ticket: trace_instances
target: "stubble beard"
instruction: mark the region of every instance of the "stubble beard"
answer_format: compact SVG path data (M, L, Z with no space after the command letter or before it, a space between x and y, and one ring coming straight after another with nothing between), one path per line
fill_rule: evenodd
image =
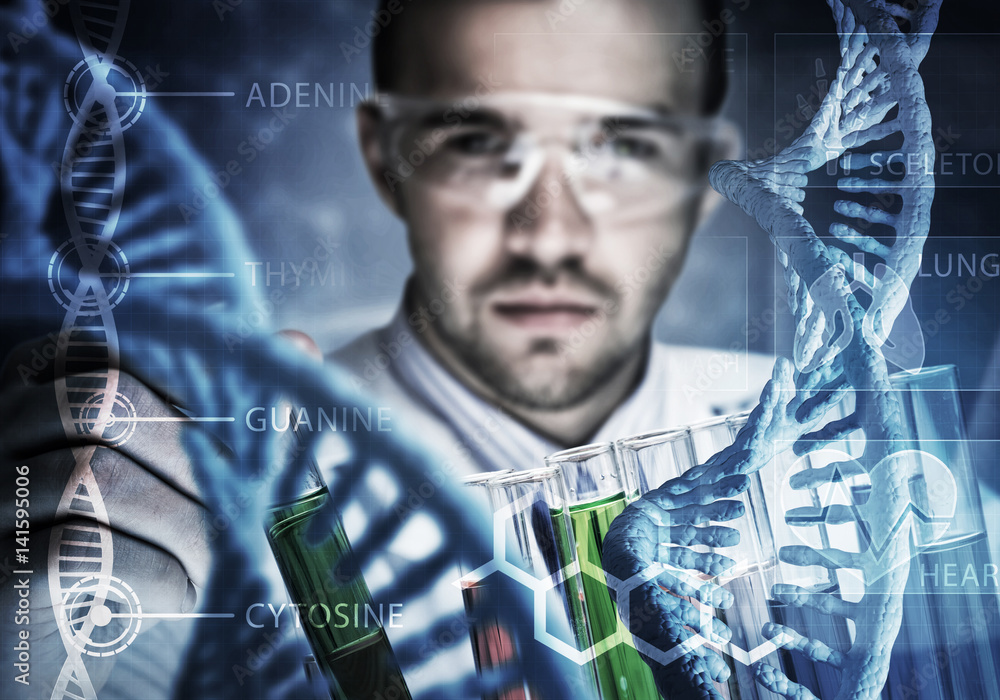
M599 332L577 348L555 339L541 339L534 341L524 353L516 358L503 357L497 346L487 341L478 322L457 333L446 323L442 323L439 329L444 343L455 353L467 370L504 402L529 410L553 411L570 409L598 394L619 368L640 349L639 344L611 343L594 351L586 346L601 339ZM592 360L586 362L586 355L595 353Z

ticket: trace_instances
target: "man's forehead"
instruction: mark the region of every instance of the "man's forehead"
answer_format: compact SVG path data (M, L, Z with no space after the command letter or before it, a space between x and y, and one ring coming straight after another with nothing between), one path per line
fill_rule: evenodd
M436 10L422 9L420 17L411 17L405 30L397 34L395 90L411 95L442 97L498 91L516 91L590 95L677 112L697 112L703 102L708 80L708 61L682 61L689 34L699 32L697 2L673 2L670 13L650 7L645 0L589 0L579 4L524 0L471 0L465 3L436 3Z

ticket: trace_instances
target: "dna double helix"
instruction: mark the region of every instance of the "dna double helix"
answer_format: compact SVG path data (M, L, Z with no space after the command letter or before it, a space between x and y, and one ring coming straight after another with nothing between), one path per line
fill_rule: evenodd
M142 112L141 94L122 99L114 85L116 75L139 75L118 57L129 2L88 2L69 5L74 29L83 56L65 84L64 103L73 120L59 169L60 198L71 238L53 253L48 270L49 289L66 311L59 334L59 351L55 356L57 405L65 433L71 440L75 466L57 507L56 524L50 538L48 562L49 591L66 657L52 691L51 698L97 698L83 657L115 654L127 647L141 626L141 618L134 615L112 621L110 615L133 602L130 587L113 576L114 552L109 517L91 464L100 443L122 443L135 425L128 422L128 399L118 393L119 374L116 365L119 349L114 309L128 291L128 259L112 239L121 213L126 173L124 131Z
M319 366L271 335L267 301L230 274L250 258L238 219L222 197L212 201L195 223L181 226L177 208L191 188L212 183L211 176L180 130L147 102L145 88L128 63L117 56L129 4L89 1L71 4L78 48L50 32L39 32L17 57L21 81L3 80L4 108L17 114L0 123L0 136L28 177L9 182L17 202L34 201L28 194L56 160L60 200L70 233L68 242L45 206L23 208L10 224L30 251L55 250L45 266L33 257L4 258L3 290L26 296L47 283L58 304L15 306L4 316L5 328L60 328L57 397L64 429L74 447L75 470L60 499L49 550L49 596L60 620L60 634L38 639L38 647L61 644L67 653L52 698L96 698L104 689L105 659L127 656L145 618L157 615L142 606L129 583L113 575L115 513L107 511L92 468L95 451L122 446L140 421L127 395L126 372L167 395L191 417L244 417L253 407L284 405L364 410L371 401L355 393L349 378ZM164 661L181 660L170 689L177 696L224 698L309 696L313 689L301 668L309 649L287 631L269 637L240 619L251 603L283 599L261 557L269 557L262 526L269 506L298 494L322 433L301 432L299 458L288 464L286 436L279 431L253 432L239 418L213 423L213 435L191 429L184 440L208 509L214 514L240 512L213 533L213 567L200 602L205 610L229 613L226 624L200 619L185 647L156 647ZM417 609L440 580L451 589L458 552L487 562L494 553L489 524L450 483L438 482L418 510L407 501L409 492L424 492L439 463L433 454L402 436L340 433L344 457L326 507L312 521L329 531L340 513L363 509L367 523L352 544L361 570L367 570L407 526L417 527L431 547L371 590L375 597ZM534 639L533 597L522 586L504 579L491 592L524 659L523 666L481 681L473 669L445 678L424 673L430 647L441 653L469 646L448 612L392 644L413 698L466 697L524 678L548 697L571 697L572 665ZM128 692L158 692L142 685L146 670L120 663L109 673ZM391 477L380 509L370 508L370 479L375 473ZM63 94L53 101L51 74L66 61L75 66ZM68 138L50 108L66 104L73 119ZM265 643L269 645L247 677L233 675ZM4 25L16 28L17 14L2 11Z
M886 151L932 159L931 120L917 68L928 50L941 3L927 0L911 7L877 0L829 0L840 40L841 64L824 100L803 134L775 156L755 162L717 162L709 172L712 186L754 218L770 236L784 271L795 328L793 359L779 358L760 402L730 448L638 500L614 522L605 544L604 566L624 617L630 607L647 606L660 612L631 620L638 649L671 651L669 662L646 653L661 692L670 697L720 697L713 684L730 674L720 656L697 645L697 635L728 640L728 631L715 616L701 614L686 596L708 606L727 607L732 596L715 584L693 585L685 572L715 576L733 563L721 555L688 549L693 543L725 547L737 534L728 528L692 528L710 520L736 522L743 513L736 503L725 513L709 518L710 503L746 489L745 475L762 468L785 444L804 454L858 431L864 436L864 453L854 462L843 462L795 475L799 485L814 488L863 471L871 478L873 504L850 513L871 536L860 553L795 546L780 555L791 564L862 570L866 589L859 603L781 583L770 593L784 605L810 608L854 620L857 635L846 654L779 624L768 624L762 632L776 643L841 670L840 700L878 697L888 675L889 653L900 627L910 551L908 524L895 521L908 498L901 409L891 390L882 349L906 303L929 227L934 175L909 167L903 177L891 180L863 175L872 160L862 149L886 141ZM833 210L849 221L831 224L829 238L820 238L803 213L809 174L835 159L854 175L840 178L837 186L843 195ZM768 665L757 664L754 677L768 690L786 697L808 699L814 694ZM855 409L848 417L827 421L826 416L849 393L855 396ZM672 548L658 546L664 527L678 534ZM892 228L891 243L885 243L873 233L883 227ZM866 194L878 195L881 205L855 201ZM869 291L870 302L855 293L859 289ZM860 264L844 248L856 248Z

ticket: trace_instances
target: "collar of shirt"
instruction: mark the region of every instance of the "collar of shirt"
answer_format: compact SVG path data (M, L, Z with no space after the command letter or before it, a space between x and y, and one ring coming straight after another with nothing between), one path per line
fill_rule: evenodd
M475 463L485 471L511 468L520 470L542 466L544 456L562 449L560 445L536 433L500 409L472 393L432 356L416 336L392 367L397 380L426 402L458 435L463 437ZM606 441L671 425L668 405L667 364L660 345L650 342L647 363L642 380L629 396L615 410L594 435L593 442ZM401 305L390 324L382 332L385 338L399 337L401 333L412 333L412 328L407 324L405 310Z

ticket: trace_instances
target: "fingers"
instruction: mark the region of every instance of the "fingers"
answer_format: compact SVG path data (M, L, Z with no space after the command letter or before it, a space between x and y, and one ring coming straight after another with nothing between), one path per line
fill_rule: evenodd
M169 615L190 611L196 604L197 596L184 567L176 558L166 551L120 531L112 532L111 540L114 550L112 574L124 583L113 585L115 593L108 599L119 600L119 609L112 609L118 624L127 625L129 614L136 613L132 619L139 619L137 610L126 605L130 598L139 602L143 627L155 624L161 619L158 615ZM76 583L83 582L92 574L86 558L77 556L85 548L61 537L62 528L52 528L52 536L58 538L60 555L58 564L63 595Z
M670 525L702 525L709 522L723 522L735 519L744 515L745 507L740 501L722 500L704 505L689 505L673 509L667 513Z
M769 639L774 639L780 637L785 641L780 645L784 648L794 650L803 654L812 661L826 663L838 669L843 667L845 658L843 654L829 647L821 641L807 638L788 627L773 623L766 623L762 629L762 634Z
M869 95L869 99L861 102L845 114L843 121L843 132L853 132L867 124L877 124L883 120L890 111L898 105L898 100L893 98L889 80L873 86Z
M870 95L888 83L889 78L887 72L883 70L879 70L866 74L860 81L847 95L844 101L845 113L849 112L859 105L863 101L870 99Z
M894 119L887 122L878 123L865 129L846 135L844 139L844 145L848 148L857 148L874 141L879 141L900 130L901 128L899 123Z
M684 654L665 666L652 666L657 687L663 697L694 698L701 700L722 700L723 696L719 694L713 682L725 682L730 677L730 671L721 656L712 650L703 646Z
M782 672L766 664L761 663L754 666L754 674L756 681L771 692L793 700L818 700L806 687L790 681Z
M126 630L141 631L173 615L191 611L197 603L197 594L182 564L168 552L121 532L95 528L91 520L73 519L61 525L32 531L30 588L32 592L31 637L60 650L64 647L59 640L59 620L73 620L73 632L79 632L86 623L94 632L93 638L113 639L126 636ZM100 569L101 556L95 553L103 545L111 546L110 569ZM95 597L101 599L111 615L104 618L87 616L104 612L90 609ZM0 598L5 608L15 594L11 585L0 588ZM39 565L49 559L47 569ZM14 600L9 609L17 607Z
M839 615L852 620L857 614L858 604L845 601L830 594L814 591L792 584L775 584L772 588L772 596L779 602L800 607L805 607L829 614Z
M206 537L209 512L200 502L176 490L173 485L159 478L145 469L137 468L134 462L122 459L114 451L98 449L90 465L99 485L106 480L108 485L102 491L112 528L149 543L173 555L181 563L189 578L198 586L206 586L211 565L211 551Z
M749 485L749 479L745 475L739 474L724 476L719 471L720 466L710 470L699 478L693 478L682 476L669 482L647 495L664 509L674 509L690 505L704 505L723 499L732 498L746 490Z
M87 444L107 444L101 437L112 435L114 448L136 464L141 465L189 497L200 500L200 492L193 465L185 450L185 439L191 430L202 430L204 425L182 414L132 376L119 372L117 393L123 398L116 401L110 421L102 432L94 425L68 417L71 435L67 435L66 423L57 406L57 390L54 384L8 387L0 404L0 429L5 453L13 459L24 459L61 446ZM228 456L229 452L221 442L216 441L218 454ZM76 425L82 425L86 430L76 431Z
M704 657L709 674L715 682L724 683L730 678L731 672L726 662L721 655L709 648L703 648L698 651Z
M859 417L855 413L844 418L832 421L819 430L803 435L793 446L794 454L801 455L819 449L837 441L844 439L853 432L860 429Z
M313 359L323 361L323 354L317 343L306 333L292 329L284 329L278 332L278 335L286 339Z
M839 222L835 222L829 226L829 233L842 242L855 246L860 250L883 259L889 259L891 254L891 248L866 233L862 233L853 227Z
M107 448L96 448L89 463L100 493L88 495L102 500L113 530L168 552L180 562L189 578L198 586L206 584L211 563L211 554L206 535L209 513L199 502L117 452ZM67 515L59 512L59 504L66 490L77 488L68 482L76 464L76 459L70 450L44 454L25 461L33 480L32 501L33 523L41 527L50 527L64 523ZM96 515L90 522L97 522Z
M867 474L861 465L856 460L846 460L821 467L806 469L791 475L788 482L791 488L797 490L812 490L826 484L839 483L846 479Z
M782 187L800 188L805 187L808 183L808 176L803 173L795 171L770 170L767 175L768 179L776 185Z
M661 613L672 617L671 623L685 627L695 631L706 639L721 644L728 643L733 634L726 625L708 609L699 610L690 601L685 598L672 595L663 595L659 597Z
M730 608L734 600L733 594L723 587L702 578L688 571L676 569L662 572L655 580L660 588L675 595L690 597L706 605L717 608Z
M660 545L658 549L658 560L673 567L689 570L696 570L714 577L723 574L734 565L735 561L724 555L710 552L700 553L683 547Z
M165 553L119 532L113 535L114 554L112 567L105 572L96 572L83 561L73 561L79 551L71 548L58 562L63 575L51 576L37 566L29 584L32 592L30 620L26 627L7 622L0 623L5 640L26 630L32 640L32 688L46 688L46 698L67 659L63 633L76 648L104 654L93 667L88 666L93 687L99 691L113 670L117 651L122 651L136 634L143 634L157 624L173 625L184 624L175 619L176 614L192 611L198 598L179 562ZM0 605L12 611L17 606L12 585L0 588ZM50 537L60 538L57 529L32 532L42 549L47 549ZM42 564L46 556L40 551L35 561ZM36 693L29 697L42 697Z
M895 225L898 215L890 213L883 208L876 206L866 206L852 200L837 200L834 204L834 211L848 218L861 219L870 223L891 226ZM872 166L871 158L866 154L846 154L842 160L842 167L858 170L865 166Z
M795 415L796 421L805 426L822 419L827 413L850 393L852 389L845 375L841 374L827 383L814 394L803 401L796 410Z
M723 526L713 526L697 527L687 524L685 525L667 526L658 533L662 540L671 544L680 546L703 545L711 547L728 547L737 545L740 540L740 534L738 530Z
M709 679L719 681L727 680L731 672L719 654L703 645L703 641L693 639L694 634L718 644L728 643L732 636L728 627L708 610L699 611L690 601L680 598L650 582L633 591L632 603L636 610L655 610L652 616L632 615L633 631L639 651L643 653L642 641L660 652L655 658L644 657L653 669L659 687L675 694L693 683L700 686L699 677L704 678L704 688L713 690ZM705 694L698 697L718 697Z
M862 569L863 565L858 554L832 548L818 549L801 545L791 545L780 548L778 554L780 560L798 566L818 566L830 569L843 568Z
M795 383L797 390L800 395L809 395L821 389L832 382L840 372L831 372L832 367L824 366L811 371L802 372L797 375L795 379Z
M878 52L877 47L874 43L869 43L867 36L861 33L852 35L850 39L851 47L851 53L855 58L849 61L850 68L845 81L846 87L853 88L861 84L865 75L876 73L874 60Z

